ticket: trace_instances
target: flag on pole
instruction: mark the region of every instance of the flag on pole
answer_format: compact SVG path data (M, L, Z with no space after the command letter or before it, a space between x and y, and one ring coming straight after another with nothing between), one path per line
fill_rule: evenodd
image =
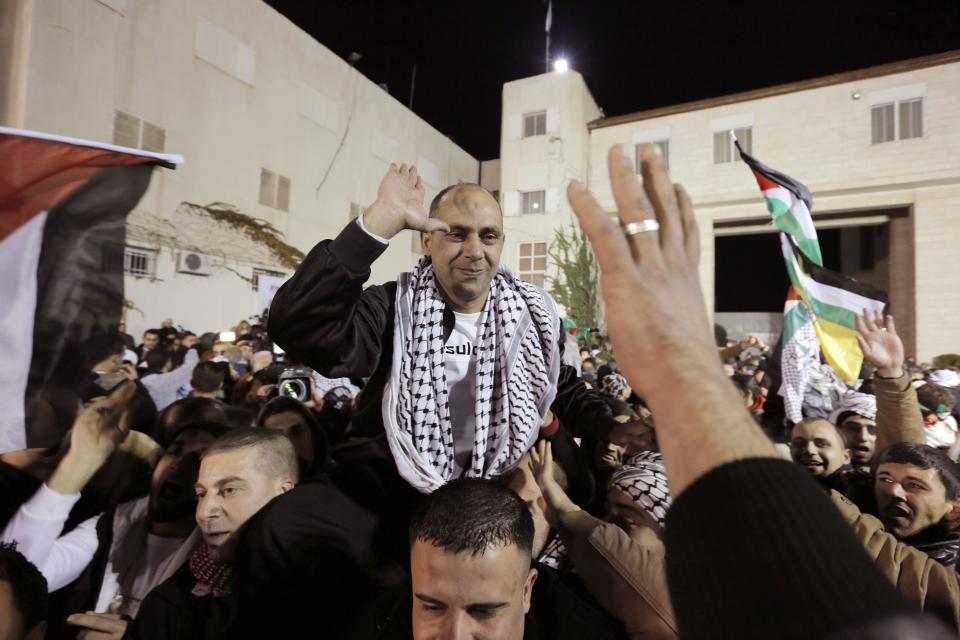
M172 168L183 161L180 156L160 154L46 134L0 127L0 262L0 355L5 365L0 370L0 452L56 444L71 425L77 406L77 390L93 365L106 357L107 340L116 334L123 304L123 263L126 216L146 191L154 165Z
M768 209L775 224L780 231L781 246L793 290L806 307L825 358L840 378L850 385L858 378L863 356L856 339L857 334L855 318L865 310L871 313L883 312L888 297L885 292L823 267L822 255L811 213L813 201L809 191L802 183L768 167L743 151L738 142L735 143L742 159L750 167L766 200ZM787 346L786 326L788 319L785 315L784 347ZM798 321L802 318L797 312L793 319Z
M548 0L548 9L546 14L545 25L545 33L550 33L552 25L552 0Z

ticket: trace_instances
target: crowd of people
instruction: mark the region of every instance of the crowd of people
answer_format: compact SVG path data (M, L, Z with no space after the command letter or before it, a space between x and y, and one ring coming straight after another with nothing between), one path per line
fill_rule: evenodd
M505 230L498 202L477 184L449 187L426 206L416 168L391 165L373 205L336 238L319 243L277 295L267 318L242 321L228 333L191 333L167 319L136 343L123 326L90 345L90 373L80 392L83 403L61 446L0 454L0 638L229 638L240 637L425 638L955 638L960 632L960 440L957 436L958 370L908 360L891 316L858 318L864 368L852 389L825 366L804 397L802 421L792 424L783 408L779 351L752 336L716 346L699 289L697 233L689 198L648 145L642 153L642 178L618 149L610 153L611 183L621 216L614 222L577 182L567 194L600 262L608 331L566 332L551 297L499 264ZM420 232L426 258L394 282L366 287L371 264L404 228Z

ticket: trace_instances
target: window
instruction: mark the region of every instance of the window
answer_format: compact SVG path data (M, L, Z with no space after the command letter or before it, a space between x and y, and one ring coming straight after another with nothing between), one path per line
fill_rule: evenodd
M657 148L666 165L669 169L669 140L659 140L657 141L651 141L637 144L635 148L635 165L637 173L640 173L641 163L640 155L641 149L644 144L652 144Z
M140 148L147 151L161 153L165 152L165 129L147 121L142 121L138 118L130 114L116 110L113 135L113 144L133 148Z
M258 291L260 275L261 276L286 277L285 273L276 271L258 268L254 268L251 281L253 291Z
M142 249L131 247L126 247L124 251L124 274L140 277L154 277L156 266L156 252L148 249Z
M267 169L261 168L259 200L260 204L284 211L289 211L289 206L291 182L289 178L275 173Z
M545 212L545 191L539 189L539 191L520 192L520 214L536 214Z
M752 153L752 127L743 127L739 128L714 132L713 137L714 164L727 163L740 160L740 155L735 146L733 140L730 135L731 130L736 137L744 151L748 153Z
M922 97L876 105L871 108L871 140L873 144L905 139L922 137L923 133L922 111L923 101Z
M524 114L523 119L523 136L524 138L542 135L546 134L546 111L541 111L533 113Z
M545 281L547 262L547 242L527 242L519 244L519 249L520 254L518 274L521 279L527 282L543 287Z

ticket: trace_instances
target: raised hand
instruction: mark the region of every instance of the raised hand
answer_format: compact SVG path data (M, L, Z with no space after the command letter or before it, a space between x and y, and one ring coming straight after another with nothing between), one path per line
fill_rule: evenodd
M637 178L631 161L617 145L608 154L610 179L619 213L619 221L612 219L580 182L573 182L568 188L568 198L592 245L599 264L609 333L615 347L620 368L642 398L660 385L671 384L671 368L686 366L691 360L717 362L713 339L699 282L699 238L690 198L681 186L671 184L665 166L651 145L645 145L641 153L642 186ZM644 221L658 221L660 229L626 236L621 225Z
M80 410L74 422L70 435L70 448L46 484L49 488L64 495L77 494L106 461L124 439L129 431L129 405L136 391L136 385L128 380L117 386L108 396L96 399Z
M417 173L416 167L403 164L399 168L392 162L379 187L377 201L363 213L363 222L367 230L386 239L390 239L404 229L427 232L449 230L448 225L440 220L430 218L424 205L425 189L422 180Z
M862 317L856 316L856 323L858 331L857 341L863 353L865 361L877 368L877 374L883 377L898 377L903 374L904 354L903 344L897 333L893 317L888 314L885 318L882 313L878 312L871 319L869 311L865 310Z
M551 526L555 526L559 514L572 511L576 511L580 509L567 495L557 482L555 478L554 464L550 442L542 439L530 452L531 468L535 479L545 499L547 507L544 512L547 519Z

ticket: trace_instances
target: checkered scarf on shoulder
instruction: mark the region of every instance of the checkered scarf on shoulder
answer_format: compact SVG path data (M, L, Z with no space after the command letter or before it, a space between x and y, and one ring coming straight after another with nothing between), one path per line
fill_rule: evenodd
M518 279L502 264L491 283L490 293L480 316L477 340L475 434L467 477L494 477L513 467L534 442L545 416L556 395L560 363L558 340L559 318L553 299L541 289ZM382 411L388 443L400 474L421 493L430 493L452 479L454 474L454 440L449 407L449 387L445 378L443 316L446 305L439 291L429 257L422 258L412 273L404 273L398 278L392 371L384 392Z

